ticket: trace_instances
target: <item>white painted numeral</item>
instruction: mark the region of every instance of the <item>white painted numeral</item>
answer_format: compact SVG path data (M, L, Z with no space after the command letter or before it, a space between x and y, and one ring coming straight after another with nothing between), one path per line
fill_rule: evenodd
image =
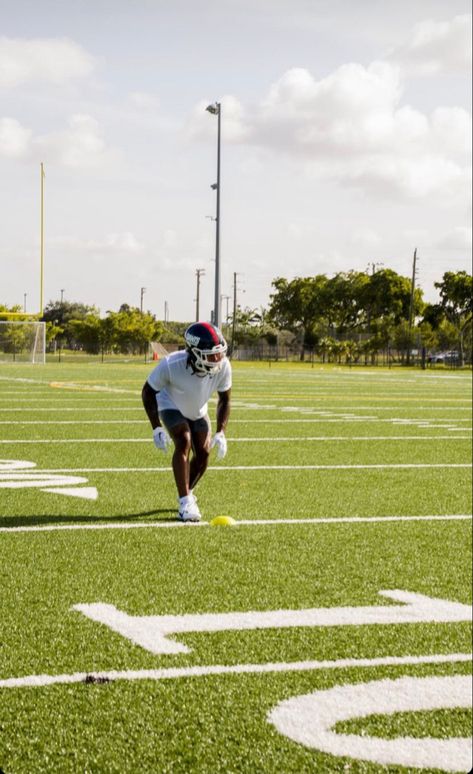
M384 765L442 769L449 772L466 771L471 770L472 758L472 742L470 738L454 738L444 739L401 737L393 739L337 733L332 729L338 722L378 714L387 714L463 707L469 709L472 705L472 676L442 676L438 677L404 677L394 680L380 680L366 683L339 685L329 689L291 698L280 703L271 712L268 719L274 724L280 733L301 744L334 755L369 761Z

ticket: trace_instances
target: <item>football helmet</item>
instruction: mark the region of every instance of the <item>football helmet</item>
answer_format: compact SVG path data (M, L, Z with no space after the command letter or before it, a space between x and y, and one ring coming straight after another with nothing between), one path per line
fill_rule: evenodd
M205 322L196 322L187 329L184 335L187 350L191 364L195 372L202 376L216 373L221 369L227 350L227 344L220 330L212 324Z

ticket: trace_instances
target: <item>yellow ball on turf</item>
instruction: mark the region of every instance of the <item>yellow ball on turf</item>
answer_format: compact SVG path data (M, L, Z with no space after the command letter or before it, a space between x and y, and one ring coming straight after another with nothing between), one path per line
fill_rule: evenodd
M231 526L237 524L233 518L228 516L221 515L214 518L210 521L210 526Z

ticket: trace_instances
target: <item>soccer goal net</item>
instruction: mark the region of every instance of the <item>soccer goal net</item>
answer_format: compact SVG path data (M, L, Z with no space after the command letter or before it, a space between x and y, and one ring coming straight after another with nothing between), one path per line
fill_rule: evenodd
M169 353L160 342L151 341L150 346L153 360L159 360L169 354Z
M0 321L0 362L24 362L45 364L46 337L46 323L35 321L16 321L9 320L5 321Z

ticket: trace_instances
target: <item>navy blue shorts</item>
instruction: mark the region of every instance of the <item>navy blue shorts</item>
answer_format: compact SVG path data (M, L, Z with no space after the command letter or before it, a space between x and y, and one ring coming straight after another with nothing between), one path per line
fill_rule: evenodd
M176 409L163 409L159 414L162 424L170 431L177 426L181 424L188 424L190 428L191 434L198 433L203 433L208 434L211 430L211 424L208 415L205 416L196 420L192 420L185 417L181 412Z

